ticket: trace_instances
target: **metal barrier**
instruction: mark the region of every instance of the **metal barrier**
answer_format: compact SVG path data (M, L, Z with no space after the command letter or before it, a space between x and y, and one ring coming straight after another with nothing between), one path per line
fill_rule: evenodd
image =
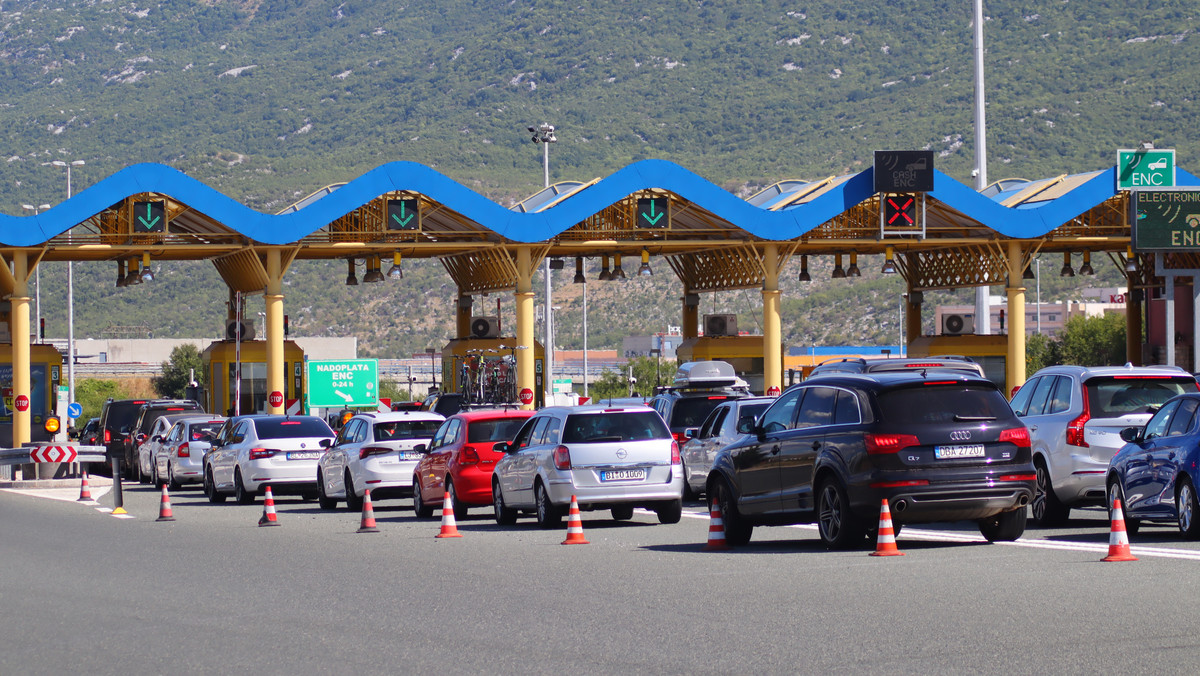
M9 449L0 449L0 465L14 465L46 463L107 462L106 450L105 446L62 444L33 444L24 447Z

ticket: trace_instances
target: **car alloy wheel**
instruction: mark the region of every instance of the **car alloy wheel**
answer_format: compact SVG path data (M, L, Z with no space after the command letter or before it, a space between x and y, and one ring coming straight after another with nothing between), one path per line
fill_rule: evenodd
M217 504L225 502L226 496L218 491L215 486L211 468L206 468L204 479L204 491L210 503Z
M419 477L413 476L413 504L416 517L424 519L432 517L433 513L433 508L425 504L420 484Z
M349 511L361 511L363 504L363 496L357 495L354 488L353 479L349 471L347 471L344 478L345 488L345 494L346 506Z
M318 507L324 510L331 510L336 508L337 504L337 500L329 497L326 492L325 485L325 480L323 474L319 472L317 477L318 497Z
M463 520L468 516L469 508L466 504L461 504L456 492L452 481L447 480L446 485L446 493L450 495L452 505L454 514L456 520Z
M1176 507L1179 530L1186 537L1190 539L1200 539L1200 508L1197 504L1197 497L1196 490L1188 480L1182 480L1179 485L1176 497Z
M552 528L557 526L561 520L561 514L558 509L553 505L543 484L540 481L534 485L536 514L538 524L541 528L546 529Z
M850 511L848 496L838 481L834 479L825 479L818 492L818 527L821 538L830 549L845 549L861 543L866 531Z
M724 526L726 543L731 546L743 546L749 543L753 532L753 526L745 522L738 511L733 491L725 481L719 478L711 481L708 492L709 500L708 509L711 515L713 503L719 505Z
M255 501L255 495L247 490L243 483L242 477L239 468L235 473L234 481L235 485L234 498L240 504L253 504Z
M1133 535L1137 533L1140 527L1140 520L1128 517L1129 507L1125 499L1123 491L1119 483L1119 479L1114 478L1109 481L1107 491L1107 510L1110 524L1113 517L1113 507L1114 501L1120 501L1125 527L1128 534Z
M505 505L501 488L498 481L493 483L493 498L494 518L499 525L511 525L515 523L518 517L517 510L510 508Z
M1057 526L1068 519L1070 508L1059 501L1054 491L1048 470L1042 460L1035 461L1036 477L1035 493L1031 507L1032 517L1036 524L1043 527Z

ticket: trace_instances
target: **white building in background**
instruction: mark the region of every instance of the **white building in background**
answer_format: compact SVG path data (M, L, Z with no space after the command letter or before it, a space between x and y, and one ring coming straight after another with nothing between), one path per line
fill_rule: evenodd
M94 339L76 339L75 347L77 363L84 364L111 363L150 364L157 365L169 360L172 350L181 345L192 344L202 353L214 340L201 338L183 339L132 338ZM357 359L357 337L296 337L291 338L304 352L309 359ZM65 355L67 351L66 339L47 340Z
M1126 288L1085 288L1081 294L1086 298L1095 298L1095 301L1060 301L1039 303L1026 291L1025 328L1027 336L1039 333L1056 338L1068 319L1074 316L1100 316L1109 312L1124 312ZM935 335L974 334L974 305L940 305L935 308ZM992 334L1007 334L1009 325L1006 297L993 295L991 299L990 309Z

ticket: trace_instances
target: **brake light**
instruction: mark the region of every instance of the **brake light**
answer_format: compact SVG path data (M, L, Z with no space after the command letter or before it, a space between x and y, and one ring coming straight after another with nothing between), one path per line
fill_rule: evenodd
M1009 442L1019 447L1024 448L1032 447L1028 429L1023 426L1014 428L1002 430L999 436L999 442Z
M183 442L177 449L177 457L190 457L190 450L187 442Z
M938 363L905 363L904 366L906 368L937 368L943 366L942 364Z
M679 444L673 441L671 445L671 465L682 465L681 460L680 449Z
M869 484L871 488L896 488L903 487L924 486L929 485L929 480L906 480L904 481L882 482Z
M904 434L865 434L865 441L866 449L868 454L889 454L896 453L907 447L919 445L920 441L916 435Z
M559 470L571 470L571 460L569 450L566 446L561 445L556 447L553 453L553 459L555 468Z
M997 478L1001 481L1036 481L1036 474L1019 474L1015 475L1003 475Z
M463 448L459 455L458 462L461 465L474 465L479 463L480 459L476 450L469 448Z
M1076 418L1069 423L1066 429L1066 445L1088 448L1089 444L1085 441L1084 434L1085 425L1090 419L1090 405L1087 387L1081 388L1083 408L1082 413Z
M686 433L680 432L673 432L672 436L676 443L686 443L688 440Z
M379 447L365 446L360 448L359 456L360 460L365 459L370 456L386 454L393 450L385 447Z
M106 428L104 431L103 439L105 444L111 443L111 431Z
M276 453L276 451L262 448L253 448L249 450L249 459L251 460L264 459L273 457Z
M718 395L716 396L708 396L707 399L710 400L718 400L723 401L729 399L729 397L724 395Z
M957 381L927 381L922 384L926 386L931 386L950 385L961 384Z

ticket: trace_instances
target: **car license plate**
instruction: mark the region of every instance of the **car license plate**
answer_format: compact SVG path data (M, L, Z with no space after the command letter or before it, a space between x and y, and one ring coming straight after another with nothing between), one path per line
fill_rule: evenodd
M629 469L627 470L609 470L600 472L600 478L602 482L613 481L621 481L644 480L646 476L646 469Z
M416 451L400 451L398 454L398 458L401 460L416 460L421 458L421 454Z
M985 456L985 447L982 445L963 445L961 446L935 446L934 451L936 458L941 459L972 458Z
M318 459L322 453L314 451L303 451L301 452L288 452L286 455L287 460L309 460Z

